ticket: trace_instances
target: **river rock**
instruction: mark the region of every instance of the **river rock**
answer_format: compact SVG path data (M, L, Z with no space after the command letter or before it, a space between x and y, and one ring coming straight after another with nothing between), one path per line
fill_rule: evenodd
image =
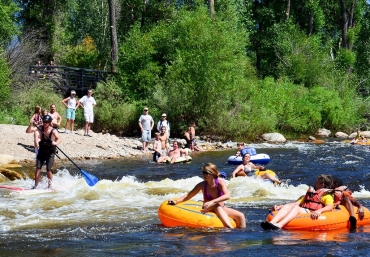
M286 140L284 136L282 134L278 133L267 133L262 135L263 140L270 142L278 143L282 143L286 142Z
M348 134L347 134L343 132L336 132L335 135L336 138L348 138Z
M323 137L329 137L331 133L331 131L327 129L323 128L321 128L317 130L315 134L315 135Z
M365 137L369 139L370 137L370 131L361 131L361 134L365 136ZM356 137L357 133L358 132L353 132L355 133L351 133L349 136L350 139L352 139Z

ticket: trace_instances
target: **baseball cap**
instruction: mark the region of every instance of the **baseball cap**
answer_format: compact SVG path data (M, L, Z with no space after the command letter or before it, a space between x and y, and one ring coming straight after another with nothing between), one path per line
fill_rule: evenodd
M165 116L166 118L166 114L164 112L162 115L163 118Z
M146 107L145 106L144 111L149 109Z
M72 90L71 93L72 94L76 94L76 91Z

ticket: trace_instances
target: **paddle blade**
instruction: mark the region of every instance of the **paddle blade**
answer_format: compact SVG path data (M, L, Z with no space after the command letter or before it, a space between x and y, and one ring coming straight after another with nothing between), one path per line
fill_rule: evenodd
M80 171L85 180L89 186L94 186L98 181L98 179L96 177L81 169Z

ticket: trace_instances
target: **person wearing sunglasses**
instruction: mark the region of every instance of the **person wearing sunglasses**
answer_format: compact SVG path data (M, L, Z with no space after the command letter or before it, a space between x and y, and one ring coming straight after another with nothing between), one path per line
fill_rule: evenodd
M216 214L226 227L233 228L230 222L229 217L235 220L237 228L246 228L246 222L244 214L238 211L231 208L226 207L224 202L230 199L230 194L227 188L225 181L219 178L220 173L215 165L211 163L208 163L202 167L202 172L204 181L197 184L190 192L176 200L169 199L168 202L169 204L174 205L189 200L193 197L199 192L202 191L203 195L203 208L201 212L205 213L208 212L215 212Z

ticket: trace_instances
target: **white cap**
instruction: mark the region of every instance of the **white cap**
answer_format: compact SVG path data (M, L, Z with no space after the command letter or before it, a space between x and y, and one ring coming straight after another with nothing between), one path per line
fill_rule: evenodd
M165 117L167 116L164 112L162 115L162 117L166 116Z
M72 90L71 93L72 94L76 94L76 91Z

